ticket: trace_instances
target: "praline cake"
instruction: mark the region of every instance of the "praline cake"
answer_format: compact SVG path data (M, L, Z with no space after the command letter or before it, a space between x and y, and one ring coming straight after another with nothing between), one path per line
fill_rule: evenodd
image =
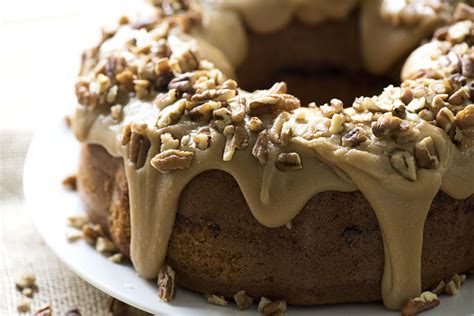
M105 33L98 46L85 52L76 90L79 104L72 124L77 138L83 143L78 177L79 191L92 221L100 224L123 254L129 256L138 274L145 278L154 279L168 267L176 271L179 285L197 292L231 297L241 289L254 298L267 297L301 305L383 301L389 309L400 309L406 302L454 275L474 268L474 109L471 83L474 76L473 9L466 5L440 1L289 1L157 1L142 18L122 18L116 29ZM302 100L317 100L310 103L302 102L283 81L260 87L277 76L297 76L302 73L313 78L296 80ZM326 83L329 78L338 85L333 89ZM359 91L376 94L359 98ZM431 38L417 48L423 38Z

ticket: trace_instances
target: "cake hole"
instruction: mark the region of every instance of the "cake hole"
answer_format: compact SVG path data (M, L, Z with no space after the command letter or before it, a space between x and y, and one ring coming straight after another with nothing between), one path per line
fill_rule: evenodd
M305 25L296 20L291 22L287 27L269 34L259 34L247 29L248 37L248 47L246 59L237 70L237 75L241 87L249 92L259 89L267 89L278 81L285 81L288 85L289 92L301 99L303 105L313 102L323 104L333 98L340 98L348 107L358 96L371 96L380 94L384 87L390 84L398 85L401 66L402 62L383 75L379 76L371 74L365 70L361 50L358 11L356 10L349 18L342 21L323 23L312 26Z

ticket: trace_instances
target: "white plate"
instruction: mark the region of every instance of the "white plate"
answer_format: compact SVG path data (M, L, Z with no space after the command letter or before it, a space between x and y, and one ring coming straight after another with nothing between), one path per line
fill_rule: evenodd
M60 183L62 179L76 170L78 162L79 145L64 125L62 117L56 117L51 124L43 124L50 127L37 133L29 149L24 170L24 188L26 201L38 230L48 245L65 264L79 276L97 288L122 301L150 313L164 315L257 315L255 306L246 312L240 312L234 307L221 307L208 304L203 296L183 289L179 289L175 300L170 304L159 302L157 296L156 285L139 277L131 266L112 263L84 242L68 243L65 237L65 232L73 230L65 225L67 215L83 213L84 207L76 193L65 190ZM307 307L289 307L288 315L340 315L348 313L352 315L397 315L398 313L389 312L380 304L367 304ZM422 315L474 315L474 280L468 280L462 287L461 293L454 297L443 296L439 307ZM353 288L357 292L357 283Z

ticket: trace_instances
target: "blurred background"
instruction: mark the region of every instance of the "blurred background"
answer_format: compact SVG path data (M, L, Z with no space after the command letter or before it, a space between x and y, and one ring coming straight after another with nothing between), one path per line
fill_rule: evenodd
M101 26L113 22L129 10L134 1L128 0L16 0L12 1L0 1L0 270L0 315L17 315L17 305L24 297L15 287L15 280L21 273L30 273L36 276L39 291L31 300L31 312L46 304L51 304L54 315L63 315L71 308L78 307L83 315L110 315L109 305L113 300L77 277L64 266L44 244L35 229L24 206L21 180L25 154L34 132L52 120L72 112L75 105L74 84L80 61L81 51L86 47L94 45L99 39ZM117 303L113 304L123 309L121 315L136 313Z

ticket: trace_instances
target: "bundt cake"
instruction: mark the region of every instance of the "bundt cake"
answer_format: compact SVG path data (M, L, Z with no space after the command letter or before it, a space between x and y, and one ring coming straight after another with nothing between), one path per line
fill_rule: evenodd
M179 285L198 292L231 297L241 289L254 298L267 297L301 305L383 301L389 309L399 309L410 299L456 273L474 268L474 100L472 84L474 76L474 9L458 1L426 0L337 0L161 1L155 1L136 18L122 17L114 30L104 31L100 44L84 53L76 91L78 103L72 126L82 146L77 186L92 221L101 225L123 254L129 256L140 277L154 279L168 267L176 271Z

